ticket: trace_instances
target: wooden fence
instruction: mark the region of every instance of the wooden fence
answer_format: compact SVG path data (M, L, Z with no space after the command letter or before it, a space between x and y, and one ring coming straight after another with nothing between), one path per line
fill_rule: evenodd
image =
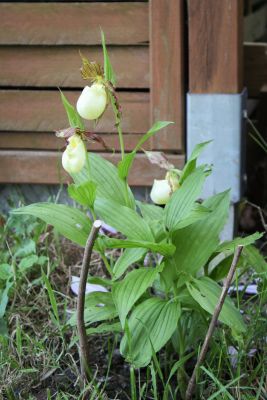
M62 140L55 138L54 131L67 127L66 116L60 101L58 87L62 89L69 100L75 104L85 82L81 78L79 71L80 61L79 50L90 59L102 62L100 28L105 32L110 55L118 80L118 93L123 109L123 127L126 151L130 151L155 120L170 120L176 122L153 138L146 146L150 149L167 152L171 162L181 167L184 161L186 132L185 98L187 92L195 94L240 93L245 83L250 96L257 96L267 80L267 70L266 43L245 43L243 52L243 10L245 4L245 39L256 38L264 31L267 18L267 7L263 0L200 0L94 1L26 2L20 1L0 2L1 23L0 28L0 182L15 183L56 183L66 178L60 164L60 151L63 145ZM139 153L130 177L130 183L136 185L150 185L153 179L164 176L164 171L149 163L143 153ZM110 108L97 127L97 131L111 148L118 150L118 140ZM118 155L105 152L105 156L115 164L118 160ZM91 151L104 152L100 144L92 144Z
M66 116L60 101L58 90L59 86L74 105L85 82L81 78L79 71L80 63L79 50L91 59L102 62L100 30L100 25L105 33L112 63L117 74L119 98L123 109L123 127L126 150L131 150L140 138L149 128L152 122L157 119L171 120L176 122L175 126L168 128L148 144L149 148L168 152L170 160L180 167L183 162L184 91L183 62L183 1L171 0L154 0L150 2L79 2L50 3L6 2L0 3L1 24L0 29L0 182L20 183L57 183L65 176L60 166L60 150L64 144L60 139L55 138L54 131L67 127ZM151 183L153 178L162 176L164 172L149 164L144 154L139 153L130 180L133 185L146 185ZM118 149L118 140L110 108L97 127L97 131L111 148ZM103 152L103 148L98 144L91 145L92 151ZM106 153L106 157L116 163L119 156Z

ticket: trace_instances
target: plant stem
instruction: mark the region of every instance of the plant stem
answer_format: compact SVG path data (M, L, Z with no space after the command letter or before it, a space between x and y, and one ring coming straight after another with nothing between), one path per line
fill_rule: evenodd
M194 392L196 381L196 376L198 369L203 362L206 356L210 341L215 328L217 322L230 286L242 251L244 247L240 245L237 248L234 255L232 263L225 282L218 302L215 308L208 330L203 344L196 364L195 366L187 388L185 400L191 400Z
M101 255L101 256L105 266L111 277L113 277L113 273L107 258L103 252Z
M83 141L84 146L86 154L86 164L89 177L88 178L90 181L90 173L91 169L90 168L90 164L89 155L87 150L86 143Z
M90 374L89 371L89 350L86 333L84 318L85 296L85 292L91 257L93 247L102 223L100 220L96 220L93 224L85 248L80 278L78 297L77 308L77 327L79 339L80 347L80 354L81 374L84 381L89 383Z
M135 374L133 366L131 366L130 369L130 375L131 391L131 400L135 400L137 399L136 392L136 385Z
M121 125L121 121L118 115L119 110L117 109L113 96L111 96L111 101L114 114L115 118L115 125L117 129L119 137L120 146L121 152L121 157L123 160L124 156L124 146L123 135Z

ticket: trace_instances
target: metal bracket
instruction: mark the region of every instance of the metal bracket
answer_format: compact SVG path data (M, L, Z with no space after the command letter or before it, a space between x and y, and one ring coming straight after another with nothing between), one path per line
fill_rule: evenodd
M213 164L213 173L208 177L203 190L203 198L205 198L231 188L231 202L236 203L241 199L243 186L244 174L244 163L245 113L246 107L247 91L245 90L239 94L187 94L187 157L190 155L195 145L201 142L212 140L212 141L203 152L199 158L199 163ZM226 236L230 236L229 232Z

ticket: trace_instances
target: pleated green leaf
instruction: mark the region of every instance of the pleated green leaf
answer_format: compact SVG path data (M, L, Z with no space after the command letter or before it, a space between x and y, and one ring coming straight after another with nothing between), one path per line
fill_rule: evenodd
M127 269L128 267L137 262L146 254L147 250L148 249L140 248L127 248L117 260L114 266L113 271L113 280L115 280L121 277Z
M206 175L203 167L200 167L188 177L183 184L178 190L174 192L166 206L164 210L164 215L166 227L172 232L178 229L184 219L188 217L190 213L195 206L195 201L199 198Z
M219 235L226 222L228 214L230 200L228 191L214 196L203 202L203 206L209 208L211 211L207 217L175 232L172 237L172 241L176 247L176 250L173 256L176 272L178 275L182 271L189 274L194 274L206 264L212 254L218 246L219 242Z
M231 241L226 241L220 244L216 250L216 252L220 253L221 252L234 252L238 245L247 246L253 244L256 240L260 239L263 235L263 233L255 232L255 233L246 237L240 238L242 237L238 237Z
M196 169L196 165L197 159L201 153L209 143L213 142L211 141L205 141L207 142L200 143L195 146L191 154L182 171L182 173L180 177L180 183L182 184L187 177Z
M133 248L144 248L163 255L164 256L168 257L174 254L175 250L175 246L173 245L174 244L162 242L164 243L158 243L136 240L124 240L118 239L109 238L105 239L105 244L107 248L124 248L128 249Z
M60 92L62 103L67 114L70 126L73 127L77 127L81 129L82 130L84 130L84 125L78 113L75 108L71 105L61 90Z
M91 181L87 181L79 185L73 184L69 185L68 188L68 192L69 196L80 204L84 206L91 207L93 207L96 196L96 190L97 186L95 182Z
M112 294L109 292L94 292L86 295L85 306L84 319L86 324L89 325L93 323L98 322L109 320L112 320L118 316L118 313L116 309L115 305L113 301ZM77 316L75 312L69 320L68 323L69 325L74 326L77 324Z
M139 201L136 201L137 205L139 208L144 219L149 220L147 221L154 220L163 220L164 210L162 207L156 205L143 203Z
M137 152L147 140L148 140L160 130L166 127L171 124L173 124L173 122L167 121L157 121L150 129L139 141L134 149L131 153L126 154L122 161L121 160L118 164L118 168L119 176L123 179L127 178L130 170L131 168Z
M207 277L203 277L195 280L191 283L187 283L187 287L191 295L198 304L209 313L212 315L218 302L222 289L218 284L211 279ZM243 321L242 317L240 313L236 308L229 297L226 297L223 307L219 316L219 320L227 325L233 329L237 332L245 332L245 325Z
M91 220L84 213L77 209L64 205L60 204L44 203L38 203L20 208L12 211L13 214L21 215L23 214L28 215L32 215L41 219L47 223L51 225L61 234L68 239L82 246L85 246L92 224Z
M102 198L109 199L117 203L133 208L135 208L135 201L132 193L129 187L123 180L119 178L117 168L113 164L106 160L102 157L94 153L89 153L90 173L86 164L82 171L77 174L73 174L72 176L76 184L81 184L90 180L95 182L97 185L97 191L96 193L97 197Z
M97 199L95 203L95 209L99 217L106 223L113 227L117 230L122 233L130 239L144 240L153 242L154 238L151 230L147 222L135 211L127 207L120 205L114 201L103 199Z
M141 268L136 270L131 271L122 281L117 283L113 285L112 290L112 296L118 312L122 327L124 328L125 320L129 312L133 306L136 302L148 288L152 286L158 272L158 269L154 268Z
M161 298L153 298L146 300L137 306L131 315L128 322L128 327L130 339L130 347L129 349L127 335L125 334L121 342L120 351L125 358L137 368L143 367L149 364L152 357L153 351L158 352L168 341L177 327L177 323L180 316L181 311L179 303L160 299Z

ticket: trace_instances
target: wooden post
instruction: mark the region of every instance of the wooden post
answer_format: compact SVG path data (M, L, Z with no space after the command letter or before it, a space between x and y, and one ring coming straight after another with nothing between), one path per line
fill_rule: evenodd
M242 194L243 164L244 112L246 105L246 92L243 88L243 58L242 54L243 44L242 30L243 20L243 0L188 0L189 52L189 91L187 95L187 156L191 153L197 143L212 140L200 157L198 162L213 165L213 172L206 181L202 195L204 198L231 188L231 212L222 237L228 240L232 239L234 231L234 204L240 200Z
M153 137L152 144L154 149L179 151L183 150L184 136L184 65L183 49L184 51L183 36L184 17L183 8L184 0L150 0L150 49L151 93L151 122L158 120L167 120L175 122L175 125L170 126Z
M243 23L243 0L189 0L188 5L189 29L189 89L190 93L240 93L243 88L243 57L242 53L243 45L242 29Z

